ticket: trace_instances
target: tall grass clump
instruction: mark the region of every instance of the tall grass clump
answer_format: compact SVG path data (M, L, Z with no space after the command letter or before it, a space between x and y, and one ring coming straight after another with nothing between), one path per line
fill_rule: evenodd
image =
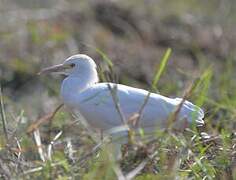
M236 81L231 79L233 71L231 64L227 64L228 71L222 75L220 79L216 79L214 71L211 67L204 70L200 71L198 76L191 80L191 81L182 94L183 101L190 99L200 106L204 107L205 111L205 125L200 129L193 125L183 130L175 130L174 123L178 110L170 117L169 124L167 128L163 130L157 128L151 139L145 139L145 133L141 128L138 134L131 129L122 128L118 130L129 130L128 134L130 139L129 143L122 146L122 157L118 162L111 152L113 152L109 137L102 137L95 140L91 137L91 134L82 127L78 125L79 121L74 119L61 105L54 111L42 117L26 128L19 133L19 129L11 129L7 126L6 119L5 105L8 105L3 101L1 93L1 114L3 133L1 139L0 164L0 173L2 178L15 179L110 179L136 179L140 180L157 179L236 179L236 173L235 159L236 155L235 112L234 107L236 104L236 92L228 92L228 87L235 87L231 83ZM142 111L145 106L152 91L156 92L161 85L159 81L167 68L171 53L171 49L167 49L160 62L153 79L150 91L140 108L134 124L138 129L138 121L142 115ZM104 69L100 68L100 76L105 81L110 80L114 77L113 64L106 54L97 49L97 51L105 61L110 71L106 73ZM119 100L116 95L116 88L110 87L114 102L122 118L122 107L119 106ZM222 93L218 99L214 97L217 92ZM124 126L129 120L123 119ZM25 115L19 114L20 119ZM214 94L211 90L216 88Z

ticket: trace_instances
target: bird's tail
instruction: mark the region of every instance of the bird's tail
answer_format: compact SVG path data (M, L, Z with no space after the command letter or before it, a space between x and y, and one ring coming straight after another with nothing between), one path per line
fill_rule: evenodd
M204 119L204 112L201 108L186 100L185 100L181 108L180 114L180 118L187 118L189 122L194 123L198 126L203 126L204 124L203 117ZM179 103L183 102L182 101L182 99L180 98L175 98L175 100ZM185 117L186 116L188 117Z

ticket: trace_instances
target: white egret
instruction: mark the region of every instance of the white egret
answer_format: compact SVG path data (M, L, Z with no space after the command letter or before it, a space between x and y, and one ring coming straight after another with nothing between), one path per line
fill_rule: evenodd
M63 81L61 87L61 96L64 103L67 107L73 111L79 111L82 116L86 119L87 123L91 128L98 129L102 131L111 132L109 130L123 125L121 114L122 113L124 119L127 120L131 118L134 114L139 112L149 92L145 90L127 86L126 85L104 82L106 83L99 83L98 75L95 62L88 55L78 54L65 59L64 63L43 69L40 73L58 72L62 72L68 76ZM147 102L143 109L142 114L139 120L139 127L143 128L146 131L152 131L157 128L162 128L166 127L168 118L175 110L178 107L182 100L181 98L169 98L152 92ZM182 125L186 121L190 123L195 122L196 125L200 126L204 124L203 118L204 114L203 110L186 100L182 105L175 122ZM117 87L116 92L117 100L120 106L120 113L114 101L114 97L112 97L111 90L112 87Z

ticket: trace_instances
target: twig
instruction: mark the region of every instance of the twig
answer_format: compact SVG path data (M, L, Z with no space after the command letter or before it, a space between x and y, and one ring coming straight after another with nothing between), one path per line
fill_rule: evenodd
M171 126L177 119L178 114L179 114L182 107L187 98L191 95L193 91L196 87L198 83L199 79L196 79L188 88L186 92L185 90L185 92L182 99L180 103L177 107L173 113L169 118L167 124L168 122L167 126L168 130Z
M112 166L112 168L114 172L115 173L118 180L126 180L126 179L118 163L116 163L116 159L115 161L113 154L110 152L108 152L108 157L109 161Z
M31 124L27 129L27 133L29 134L36 130L41 124L47 121L53 120L52 119L55 115L62 107L64 104L60 104L54 111L40 118Z
M39 129L38 129L33 132L33 133L36 145L37 145L38 151L40 158L43 162L45 162L45 158L42 146L40 134Z
M42 166L38 167L37 167L24 172L22 173L26 175L27 174L33 173L36 172L40 171L44 168Z
M158 152L154 152L153 154L142 161L135 169L128 173L125 177L126 180L130 180L132 179L145 167L149 160L153 159L157 153Z
M19 150L17 155L18 159L20 158L22 151L22 150L19 140L18 141L17 137L15 137L16 142Z
M23 174L21 174L21 176L26 175L32 173L38 172L44 169L42 168L45 166L38 166L40 167L33 168L23 172ZM59 161L61 162L53 163L52 162L51 166L54 167L65 163L65 161Z
M64 132L61 131L57 134L56 135L53 139L48 146L48 151L47 156L49 160L51 160L52 150L53 145L58 138L59 140L59 138L62 134Z
M125 117L122 112L121 109L118 97L117 96L117 86L115 83L114 87L111 87L111 85L109 83L107 84L112 96L112 98L118 113L119 113L121 120L124 125L128 125L127 124Z
M146 165L148 161L148 159L146 159L142 161L135 169L130 172L125 176L127 180L133 179Z
M90 152L85 155L78 160L79 164L82 164L87 158L91 156L98 151L103 144L107 139L108 138L103 138L103 140L95 146L93 148Z
M116 164L114 164L113 167L113 169L116 175L118 180L127 180L127 177L126 179L122 171L118 165Z
M7 142L8 142L8 138L7 125L5 113L4 106L4 101L3 100L2 89L0 85L0 108L2 121L3 129L6 141Z
M143 104L142 104L140 109L138 113L138 117L135 123L135 127L138 128L139 127L139 123L141 118L143 114L144 109L147 104L151 94L150 90L144 100Z

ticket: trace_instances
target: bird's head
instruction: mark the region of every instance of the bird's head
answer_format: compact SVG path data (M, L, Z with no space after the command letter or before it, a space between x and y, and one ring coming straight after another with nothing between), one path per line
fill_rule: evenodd
M84 71L95 70L96 70L96 65L92 58L89 57L89 56L82 54L76 54L78 55L74 55L68 58L61 64L56 65L46 68L42 69L39 73L40 74L46 74L54 72L58 72L57 73L69 76L70 75L76 75L79 73L84 73Z

